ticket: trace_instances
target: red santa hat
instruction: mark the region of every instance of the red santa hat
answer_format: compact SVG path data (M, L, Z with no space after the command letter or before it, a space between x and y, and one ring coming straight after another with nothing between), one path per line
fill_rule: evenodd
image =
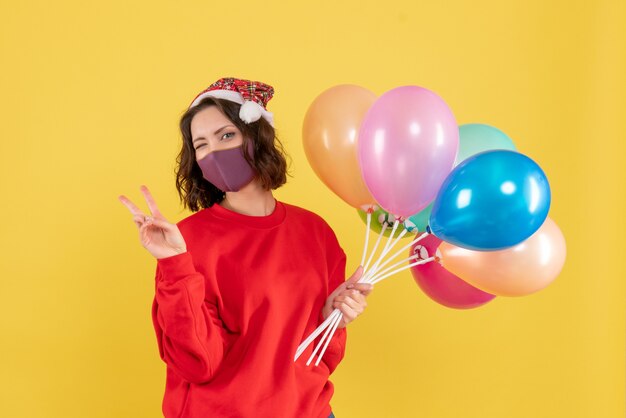
M230 77L228 78L222 78L212 84L196 96L188 108L190 108L198 104L204 98L209 96L229 100L241 104L239 116L242 121L249 123L256 121L263 117L274 127L273 114L266 110L267 102L273 97L274 91L272 86L256 81L240 79Z

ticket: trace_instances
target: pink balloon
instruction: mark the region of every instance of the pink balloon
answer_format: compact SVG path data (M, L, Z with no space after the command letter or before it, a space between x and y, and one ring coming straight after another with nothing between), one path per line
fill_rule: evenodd
M430 90L416 86L403 86L388 91L379 97L365 115L359 131L358 147L359 161L365 183L374 198L387 211L397 216L408 217L421 211L434 199L441 185L453 167L459 145L459 128L451 111L443 100Z
M431 262L426 264L412 267L411 271L416 282L423 292L434 301L440 304L451 308L462 309L467 309L479 307L493 300L496 296L478 289L465 282L457 276L447 271L442 265L437 262ZM414 245L411 249L411 256L418 251L422 251L421 258L427 258L435 254L442 241L433 235L429 235Z

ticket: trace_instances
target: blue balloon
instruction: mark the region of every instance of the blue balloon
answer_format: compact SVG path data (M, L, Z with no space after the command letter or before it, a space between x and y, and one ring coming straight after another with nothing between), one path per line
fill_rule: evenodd
M472 250L493 251L512 247L527 239L540 228L548 214L551 198L550 186L544 172L532 159L518 152L507 150L493 150L480 153L468 158L453 169L443 183L435 200L429 220L429 231L437 237L454 245Z

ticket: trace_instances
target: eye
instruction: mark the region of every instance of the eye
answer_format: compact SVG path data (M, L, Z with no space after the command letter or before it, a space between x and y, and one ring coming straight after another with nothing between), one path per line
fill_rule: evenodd
M225 136L226 137L228 135L235 135L235 133L234 132L231 132L224 134L221 139L223 140ZM230 137L226 138L228 139L232 138Z
M194 149L197 150L205 145L206 144L201 144L199 145Z

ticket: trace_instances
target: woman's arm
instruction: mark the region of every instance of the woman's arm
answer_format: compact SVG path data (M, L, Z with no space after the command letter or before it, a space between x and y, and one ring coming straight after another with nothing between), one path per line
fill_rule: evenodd
M214 374L224 355L225 331L217 312L217 288L206 289L207 284L212 287L214 282L205 280L204 276L195 270L190 252L187 252L170 257L158 259L156 272L155 295L152 308L152 318L156 334L161 359L187 381L198 384L209 381Z
M157 260L155 287L155 295L152 308L152 318L158 342L160 357L184 379L193 383L207 382L214 374L224 354L225 331L217 312L217 287L214 281L207 279L195 269L191 255L187 250L186 242L177 225L169 222L162 214L148 188L142 185L141 190L146 200L152 215L148 216L126 197L120 194L119 200L128 208L139 231L140 242ZM207 284L213 288L206 289Z

